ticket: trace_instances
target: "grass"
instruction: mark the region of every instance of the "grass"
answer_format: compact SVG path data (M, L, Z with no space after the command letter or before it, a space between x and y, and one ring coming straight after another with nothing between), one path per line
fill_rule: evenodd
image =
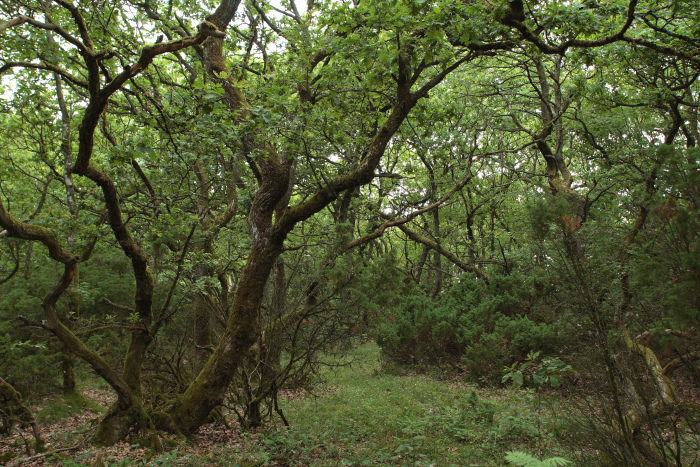
M117 462L106 453L106 459L98 464L107 466L161 465L174 466L335 466L506 466L506 452L521 451L540 458L563 456L553 433L561 428L539 397L527 391L476 388L456 378L423 374L395 368L390 372L382 368L377 345L366 344L352 350L342 365L325 371L325 384L311 396L279 401L292 425L289 429L280 426L253 433L246 433L225 444L211 445L205 448L190 446L148 458L131 453ZM86 409L99 410L89 398L78 396L53 399L37 415L43 423L50 423ZM58 455L49 459L49 463L71 467L97 464L84 462L98 454L92 447L80 454ZM559 402L557 396L547 396L546 401Z
M548 433L556 427L553 421L544 417L540 402L533 394L524 391L502 390L482 391L460 382L446 381L419 374L393 374L380 370L378 347L369 344L355 349L352 356L357 363L330 371L327 376L327 387L319 396L288 402L284 408L293 428L268 431L263 437L261 445L240 459L239 465L257 465L374 466L503 466L506 451L522 450L546 457L558 455L556 443Z

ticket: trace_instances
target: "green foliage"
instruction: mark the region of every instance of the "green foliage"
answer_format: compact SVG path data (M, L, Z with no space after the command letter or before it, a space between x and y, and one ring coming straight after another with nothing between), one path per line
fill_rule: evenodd
M560 457L554 457L543 460L540 460L526 453L517 451L507 453L505 459L510 463L517 466L528 467L554 467L567 465L572 462Z
M16 317L22 316L31 321L40 321L42 314L41 301L43 293L47 291L55 270L52 266L47 267L40 261L42 267L35 271L32 279L28 280L24 277L14 277L11 287L4 285L0 292L0 374L9 381L26 397L31 399L45 395L60 386L60 355L56 352L58 345L48 334L21 323Z
M560 195L548 195L542 197L538 197L532 200L528 203L527 208L530 220L530 230L535 240L540 241L550 238L555 229L561 225L564 218L571 215L571 207L565 198Z
M382 349L384 356L391 360L404 363L433 363L462 361L473 379L485 378L495 382L498 375L489 369L525 357L530 350L539 349L545 352L552 352L562 340L552 324L534 322L526 315L530 313L536 297L533 281L520 273L514 273L509 276L495 275L489 285L464 277L444 295L434 300L416 289L402 299L391 314L385 314L377 331L377 341Z
M548 357L540 358L540 352L530 352L524 362L520 363L517 362L503 370L504 374L502 378L502 382L506 382L510 380L514 387L518 387L529 386L538 389L548 386L555 388L559 387L566 376L576 374L572 367L556 357Z
M700 323L700 259L700 250L697 246L700 241L700 215L697 208L700 197L697 186L700 181L697 168L700 161L700 154L697 149L675 150L671 147L664 147L665 166L669 168L664 171L659 183L668 193L662 198L657 199L653 209L652 228L644 238L643 244L638 247L637 265L635 277L639 285L649 297L659 301L657 306L653 307L653 315L657 318L654 326L659 333L668 327L679 328L690 328Z
M0 203L18 220L50 229L61 246L80 256L96 241L91 259L80 264L79 276L58 303L59 318L110 367L122 366L131 329L142 327L149 343L132 348L143 350L143 399L157 408L186 389L225 329L270 329L287 317L273 334L251 336L261 354L276 346L272 357L253 355L233 382L250 403L276 384L301 385L313 378L317 356L373 334L390 362L449 365L464 370L475 380L498 383L500 368L510 365L504 378L518 385L556 386L569 366L549 355L590 348L604 349L616 342L618 322L640 337L648 332L651 348L668 359L697 352L700 340L689 331L700 327L700 187L697 116L697 2L562 1L530 2L522 13L516 1L460 2L437 0L310 1L300 14L292 2L242 2L224 43L225 72L208 73L210 54L192 47L155 58L109 97L94 87L116 88L118 75L138 61L145 43L191 36L200 20L215 10L216 2L171 1L117 2L105 9L96 2L0 1L2 79L0 83ZM62 274L43 246L6 235L11 225L4 219L0 239L0 372L31 398L59 389L63 346L37 326L43 319L42 301ZM398 430L395 445L383 450L382 462L397 456L420 464L428 446L421 434ZM94 183L72 166L78 153L115 184ZM466 441L471 429L460 407L448 405L459 424L444 424ZM289 188L289 204L255 212L274 196L264 190ZM448 193L467 174L470 180L437 210L409 217ZM232 303L258 303L255 292L264 297L262 306L236 316ZM247 261L267 241L278 242L263 262ZM298 213L302 203L315 214L283 226L286 213ZM377 228L385 233L348 252L345 248ZM116 232L126 233L138 247L125 255ZM371 176L353 182L352 171L369 163ZM205 343L195 342L192 329L206 322ZM143 253L148 271L134 269L135 252ZM303 440L268 451L293 451L308 443ZM104 205L107 191L119 193L115 205ZM257 290L237 287L253 276ZM514 415L511 426L528 426L529 421ZM145 304L140 313L133 310L135 298ZM595 386L612 379L593 375ZM94 135L82 131L100 122ZM408 215L411 222L389 224ZM266 219L262 231L252 221Z

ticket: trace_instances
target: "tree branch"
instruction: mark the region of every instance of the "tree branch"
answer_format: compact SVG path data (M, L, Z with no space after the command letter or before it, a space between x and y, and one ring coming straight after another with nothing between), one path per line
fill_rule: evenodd
M481 278L488 284L490 281L490 277L486 272L475 266L465 262L452 252L436 242L413 231L404 224L399 224L398 227L413 241L424 245L440 254L454 263L459 268L466 272L474 273Z
M0 75L1 75L10 69L18 67L38 69L50 71L57 73L70 82L77 86L87 89L88 87L87 82L76 77L56 66L45 62L41 63L21 62L6 62L0 69Z
M65 40L74 45L82 52L80 53L90 54L91 52L86 45L59 26L52 23L45 23L25 15L18 15L18 16L0 26L0 33L9 28L12 27L24 24L29 24L37 28L55 32L65 39Z
M403 218L389 221L383 224L371 233L364 236L353 241L348 244L347 249L351 249L375 239L383 235L386 229L392 227L396 227L409 222L419 216L423 214L438 208L452 197L456 193L464 187L472 178L472 173L467 173L463 179L449 192L437 201L425 207L415 211Z
M629 4L625 23L618 32L612 35L601 39L593 40L586 40L570 39L556 46L549 45L544 41L524 23L524 15L520 16L511 14L507 14L501 19L501 23L511 27L518 31L524 39L533 44L544 53L551 54L564 55L569 48L590 48L599 47L622 40L624 36L634 21L634 15L638 0L631 0ZM512 5L516 2L511 2L511 7Z
M72 254L61 246L53 232L45 227L37 226L22 222L10 214L6 209L2 200L0 198L0 226L7 230L9 236L25 240L38 241L45 245L49 250L49 256L53 259L67 265L76 263L81 259L76 255Z

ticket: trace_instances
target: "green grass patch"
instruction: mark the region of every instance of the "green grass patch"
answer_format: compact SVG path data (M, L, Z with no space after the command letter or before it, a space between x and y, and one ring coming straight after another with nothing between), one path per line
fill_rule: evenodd
M315 396L285 403L283 408L292 424L290 429L274 429L261 436L256 448L250 443L248 452L239 454L238 465L399 466L504 466L506 451L524 451L543 456L559 455L555 441L549 433L556 423L547 417L541 400L531 392L511 390L481 390L459 381L445 381L421 374L386 372L381 370L378 347L368 344L355 349L350 356L354 363L327 372L326 387Z

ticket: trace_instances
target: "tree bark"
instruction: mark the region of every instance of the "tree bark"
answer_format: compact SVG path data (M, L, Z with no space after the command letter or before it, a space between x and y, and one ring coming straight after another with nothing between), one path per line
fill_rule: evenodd
M256 341L260 331L258 320L258 313L263 297L265 286L275 262L282 251L283 236L272 236L268 233L255 242L239 283L227 326L217 347L197 377L182 396L181 400L172 407L169 414L176 426L185 434L193 433L205 422L209 414L222 400L235 374L252 344Z

